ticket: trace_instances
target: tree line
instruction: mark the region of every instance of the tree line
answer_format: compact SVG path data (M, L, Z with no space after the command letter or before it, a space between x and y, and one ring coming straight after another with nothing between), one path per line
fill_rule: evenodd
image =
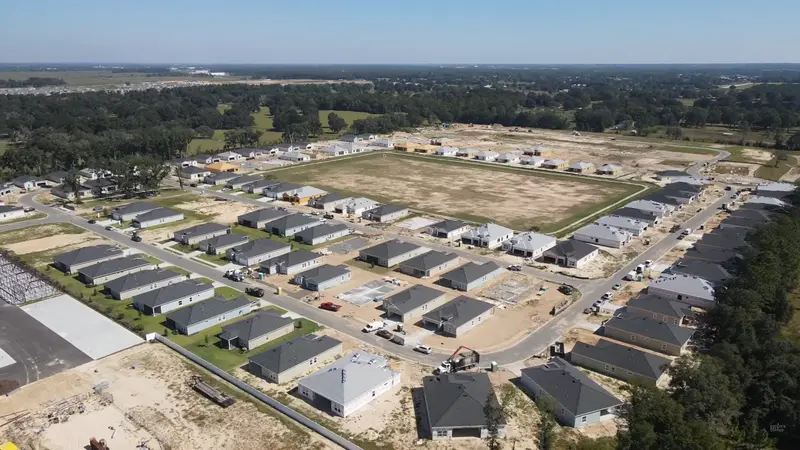
M0 88L22 88L31 87L36 88L48 86L58 86L67 84L63 79L38 77L29 77L29 78L22 80L4 79L6 80L0 79Z

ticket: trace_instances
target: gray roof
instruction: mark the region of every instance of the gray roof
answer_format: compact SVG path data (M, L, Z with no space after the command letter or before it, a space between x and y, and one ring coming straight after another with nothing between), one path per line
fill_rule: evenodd
M278 346L252 356L248 360L275 373L280 374L302 363L337 346L342 344L342 342L331 337L327 336L318 336L311 334L296 337Z
M725 267L737 260L743 258L740 254L734 250L709 246L699 242L688 249L684 255L683 259L690 260L694 259L697 260L709 261L719 263Z
M334 266L326 264L321 266L310 269L299 274L296 276L313 281L316 285L350 272L349 268L346 265Z
M679 206L683 204L674 198L674 196L669 196L664 193L657 192L646 196L640 199L653 202L660 203L672 206Z
M265 254L283 248L290 247L290 245L270 239L264 238L250 241L233 249L236 253L245 255L246 256L255 256Z
M246 184L260 181L264 180L262 176L252 175L242 175L244 176L239 176L235 178L228 181L228 184Z
M513 230L493 223L487 223L481 225L477 228L469 230L462 235L463 238L480 239L490 241L502 236L513 235Z
M349 354L303 379L299 383L325 398L342 405L346 404L372 390L391 379L395 374L387 365L387 360L380 356L362 351L357 351Z
M425 402L426 414L430 428L467 427L482 427L486 425L484 407L491 394L491 403L499 404L488 376L486 373L462 373L443 374L438 376L427 376L423 378L423 391Z
M656 172L656 175L664 177L687 177L691 176L688 172L675 170L664 170L666 171L662 171Z
M385 309L390 308L392 313L404 314L414 310L419 307L445 295L444 293L435 289L423 285L417 284L407 289L397 293L389 297L385 298L384 303Z
M612 212L611 215L616 216L625 217L649 222L653 221L657 218L652 215L637 209L627 207L623 207Z
M703 279L693 276L679 274L677 275L664 275L657 279L650 282L649 286L653 286L674 293L710 300L714 300L714 289L711 283Z
M437 251L430 251L401 263L401 265L422 271L426 271L437 267L447 262L458 259L459 256L453 253L449 253Z
M216 223L206 223L202 224L192 227L174 232L174 236L177 237L183 236L184 237L201 236L225 230L229 230L231 228L229 226Z
M770 221L775 214L775 213L766 210L744 209L740 209L733 212L728 216L731 218L741 218L759 221L762 222Z
M480 264L471 261L466 264L440 275L442 279L468 284L501 268L499 265L491 261Z
M760 221L742 217L727 217L722 222L723 225L741 227L739 228L755 229L762 225L766 220Z
M14 182L23 183L31 181L35 182L43 180L42 179L42 178L30 175L23 175L18 177L17 177L12 180Z
M445 321L457 328L489 310L495 305L472 298L464 296L459 296L445 304L423 315L423 318L435 321Z
M666 315L677 319L681 319L685 317L692 317L695 315L691 310L691 306L685 303L673 300L669 300L663 299L654 295L645 294L641 294L629 300L626 305L632 307L646 311L652 312L662 316Z
M249 237L246 235L240 235L231 233L227 234L218 236L205 240L198 242L200 243L195 244L200 247L208 246L210 245L216 248L223 247L227 247L233 245L239 245L244 243L248 241Z
M112 186L116 186L117 184L116 182L110 179L106 178L98 178L100 179L88 180L81 185L88 188L100 188ZM139 203L146 203L144 202L136 202Z
M288 182L281 182L274 186L267 189L268 191L275 192L281 192L299 189L304 186Z
M631 238L631 233L625 230L605 225L593 224L589 224L575 231L573 235L584 235L591 238L612 240L616 242L625 242Z
M113 208L112 213L127 214L145 213L146 212L161 208L161 207L155 204L148 202L135 202L128 204ZM96 180L89 180L92 181L98 181Z
M46 178L52 181L59 181L67 177L68 176L68 172L64 171L57 171L50 173Z
M182 212L178 212L170 209L164 208L159 208L136 216L133 220L140 223L152 220L175 217L184 214Z
M675 183L670 183L665 186L664 189L671 190L679 190L688 192L692 192L697 194L702 192L706 188L701 185L697 185L685 182L673 182Z
M564 258L570 258L578 260L585 257L598 249L596 246L579 241L571 240L566 240L564 241L560 241L553 247L544 252L545 254Z
M123 292L140 287L167 280L178 277L185 276L175 271L167 270L160 270L156 269L152 270L141 271L118 278L105 283L105 289L116 292Z
M222 331L219 335L220 338L228 340L237 338L243 341L247 341L263 336L293 323L293 319L289 317L282 317L280 312L272 310L266 310L240 321L222 327Z
M211 283L205 283L195 280L187 280L182 282L173 284L159 289L134 296L133 303L149 306L153 308L169 303L175 300L198 294L206 291L215 289Z
M743 247L750 246L742 234L735 233L734 230L727 229L723 230L718 229L710 233L705 234L697 243L712 247L727 249L731 250ZM724 233L724 231L729 231L732 233ZM741 229L747 231L749 230Z
M229 172L222 172L220 173L214 173L208 176L209 178L214 180L217 181L224 181L236 178L239 176L238 174Z
M361 250L360 253L382 259L389 259L406 254L420 248L420 246L416 244L395 239L396 240L387 241L377 245Z
M721 283L731 278L734 276L717 263L692 259L680 259L669 268L665 272L695 276L715 284Z
M533 232L526 232L513 236L507 243L511 245L515 249L520 250L520 249L532 251L537 250L543 247L547 246L551 247L557 243L557 239L554 237L539 233Z
M571 352L594 360L604 364L609 364L641 376L652 379L659 379L671 362L670 359L651 353L646 352L621 344L602 339L593 345L582 342L576 342Z
M289 267L306 262L312 261L323 256L322 254L313 252L306 250L296 250L289 253L268 260L261 263L261 267L268 267L274 264L280 264Z
M24 211L23 207L8 205L0 205L0 213L4 213L14 211Z
M641 230L647 228L650 223L627 217L611 216L604 216L597 219L596 223L601 225L605 225L623 229L628 228L637 229Z
M468 225L461 221L446 219L434 224L429 227L434 228L440 229L448 233L462 228Z
M604 327L609 328L614 328L625 332L647 337L656 341L674 345L683 346L688 342L694 333L695 329L687 328L646 317L620 315L610 319L605 323Z
M244 220L252 222L261 222L274 220L288 215L291 213L273 208L265 208L254 211L238 216L238 220Z
M211 172L207 169L194 166L188 166L186 167L182 167L179 171L183 174L193 174L206 173Z
M390 204L386 204L370 210L367 213L378 216L382 216L408 210L408 207L399 205Z
M147 266L152 265L152 263L140 257L140 255L130 255L124 257L112 259L85 267L79 270L79 273L85 276L95 278L109 275L123 271L130 270Z
M336 201L341 201L346 200L352 198L348 196L335 193L330 193L317 198L313 202L320 205Z
M265 224L265 226L268 230L272 228L277 228L285 230L306 225L308 225L320 222L316 217L311 217L298 213L276 219Z
M235 299L229 301L220 296L217 296L199 303L196 303L175 311L171 312L167 315L167 319L177 324L185 326L189 326L237 309L250 306L251 301L246 296L241 296Z
M302 231L298 232L295 236L300 238L306 241L311 241L313 238L325 236L344 230L349 228L344 224L323 224L318 226L312 227Z
M85 263L112 256L123 256L123 251L116 247L111 245L107 245L103 244L76 249L59 255L54 258L54 262L69 266Z
M243 186L249 189L251 188L255 190L256 189L261 189L276 185L280 182L269 180L261 179L256 181L249 183Z
M556 402L575 416L578 416L624 404L623 402L569 363L557 357L542 365L521 369L522 374L532 380Z

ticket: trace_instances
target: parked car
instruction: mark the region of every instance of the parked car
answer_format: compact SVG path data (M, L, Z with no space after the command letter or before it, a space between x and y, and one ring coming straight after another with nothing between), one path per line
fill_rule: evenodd
M95 206L92 210L97 212L105 210L104 209L104 207L102 206Z
M320 310L321 309L322 309L335 312L339 311L341 309L341 305L335 304L332 302L324 302L319 305Z
M109 225L104 228L109 231L113 231L115 228L113 226Z
M245 289L245 293L251 296L260 298L264 296L265 292L263 288L257 287L248 287Z
M603 300L607 300L612 298L613 297L613 293L611 292L607 292L601 297Z
M729 186L725 186L724 190L727 191L733 190L732 189L732 187L728 185Z
M644 266L646 267L650 267L653 263L653 261L651 260L647 260L644 262Z
M198 186L197 183L192 183L191 182L190 187L196 188Z
M25 207L24 206L23 211L27 213L27 212L31 212L35 211L35 208L31 207Z
M376 335L387 339L391 339L393 338L393 334L387 330L385 329L381 329L376 332Z
M520 265L510 265L509 267L508 265L508 270L513 271L520 271L522 270L522 266Z
M413 349L418 352L425 354L430 354L432 350L429 346L421 344L417 344Z
M142 242L142 238L138 235L133 235L132 237L132 241L135 242Z
M365 325L362 329L362 331L367 333L375 331L383 328L385 324L384 323L383 321L376 321Z
M615 284L612 288L614 290L620 290L622 287L623 286L619 283Z
M559 292L560 292L566 295L571 295L574 291L574 287L568 284L563 284L558 288Z
M96 224L97 221L95 219L91 219L87 222L90 224Z
M323 217L326 219L334 219L334 215L331 213L325 213L325 215Z

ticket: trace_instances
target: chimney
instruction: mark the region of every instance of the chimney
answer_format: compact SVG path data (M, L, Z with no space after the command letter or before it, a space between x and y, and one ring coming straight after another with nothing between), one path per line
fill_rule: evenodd
M346 369L342 369L341 372L342 380L341 380L343 384L345 383L347 378Z

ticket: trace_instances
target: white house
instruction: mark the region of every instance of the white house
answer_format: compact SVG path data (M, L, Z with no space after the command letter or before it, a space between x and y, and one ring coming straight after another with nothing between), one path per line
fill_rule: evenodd
M21 207L5 205L0 205L0 221L4 221L11 220L19 218L24 217L25 213L23 208Z
M668 300L676 300L694 306L705 309L710 309L714 307L716 303L714 297L714 288L712 284L704 279L693 276L680 274L674 275L663 276L656 280L651 281L647 288L647 293Z
M515 236L502 244L502 249L515 255L537 259L546 251L557 245L557 239L554 237L534 232L526 232Z
M245 159L243 156L238 153L231 151L228 151L217 154L217 157L222 161L230 162L233 161L239 161Z
M492 249L498 248L507 240L513 236L513 230L493 223L489 223L478 226L480 227L468 231L461 236L462 240L465 244Z
M591 224L581 228L574 233L573 239L584 242L615 248L620 248L629 243L632 238L631 233L614 227L596 224Z
M456 156L458 152L459 149L455 147L445 146L438 148L435 152L436 155L441 156Z
M491 151L482 151L475 154L474 158L478 160L489 162L493 162L494 161L499 157L499 153Z
M303 153L297 152L288 152L281 155L279 159L291 161L296 162L306 162L311 160L311 156Z

